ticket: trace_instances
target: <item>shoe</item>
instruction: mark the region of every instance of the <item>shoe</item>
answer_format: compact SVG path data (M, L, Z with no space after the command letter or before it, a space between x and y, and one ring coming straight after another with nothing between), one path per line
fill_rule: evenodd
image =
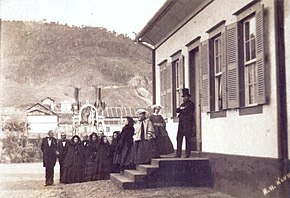
M181 155L176 155L173 157L177 158L181 158Z
M190 156L188 155L186 155L185 158L190 158Z

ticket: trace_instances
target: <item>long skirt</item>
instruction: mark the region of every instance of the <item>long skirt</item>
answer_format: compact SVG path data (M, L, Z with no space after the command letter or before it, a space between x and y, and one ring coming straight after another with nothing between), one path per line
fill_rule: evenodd
M84 181L93 181L97 180L97 173L98 175L97 171L96 162L95 158L94 160L90 159L92 160L88 160L87 164L86 162L85 170Z
M174 148L172 143L169 137L170 136L157 136L155 140L156 146L157 157L159 155L164 155L174 153Z
M80 166L67 166L69 167L64 167L63 174L63 183L67 184L72 183L76 183L81 182L82 178L80 168Z
M133 147L133 163L136 164L147 164L151 162L151 159L155 157L156 155L155 143L153 139L149 140L143 140L134 142Z

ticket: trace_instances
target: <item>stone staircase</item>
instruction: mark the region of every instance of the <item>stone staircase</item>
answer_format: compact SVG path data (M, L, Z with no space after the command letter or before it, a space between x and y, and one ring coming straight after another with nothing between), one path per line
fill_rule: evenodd
M110 178L113 183L123 189L132 189L149 188L153 188L171 186L181 186L204 187L212 187L212 180L210 164L209 159L205 158L159 158L157 159L152 159L151 164L141 165L137 165L136 170L126 170L122 173L115 173L110 175Z

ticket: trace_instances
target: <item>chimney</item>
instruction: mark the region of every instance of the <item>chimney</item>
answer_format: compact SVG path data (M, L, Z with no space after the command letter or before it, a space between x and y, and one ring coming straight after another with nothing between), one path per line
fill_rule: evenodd
M101 103L102 99L101 98L101 88L97 87L95 88L96 92L96 107L99 107Z
M79 88L75 87L74 93L74 97L76 104L78 107L79 110Z

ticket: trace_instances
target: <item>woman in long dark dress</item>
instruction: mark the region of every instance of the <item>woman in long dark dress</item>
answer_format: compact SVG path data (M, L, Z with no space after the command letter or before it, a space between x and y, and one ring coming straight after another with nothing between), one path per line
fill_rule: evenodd
M88 157L86 162L85 171L84 181L93 181L97 180L97 173L96 162L99 145L98 135L96 133L92 133L89 137L88 148Z
M82 154L80 146L80 141L81 141L79 136L75 135L76 136L73 136L70 143L69 144L68 149L64 162L63 181L65 184L81 182L81 158Z
M120 166L117 159L115 159L119 156L116 155L116 150L119 140L120 132L118 131L114 131L113 133L111 147L111 154L113 157L113 163L111 172L114 173L116 173L120 171L120 167L118 166Z
M122 171L125 169L130 169L134 167L132 161L133 138L134 130L135 132L134 125L135 121L130 117L126 117L126 121L119 138L119 141L115 152L115 156L114 160L117 160L113 163L118 163L120 166L120 171Z
M96 161L97 173L97 180L105 180L110 179L110 173L112 168L112 164L113 158L111 150L111 146L106 136L103 136L102 135L100 144Z
M164 155L174 153L174 150L173 145L170 139L166 130L166 124L164 118L159 114L161 109L161 106L159 105L154 105L152 106L153 110L153 114L149 116L149 118L153 124L156 138L155 137L156 149L156 157L160 157L160 155Z

